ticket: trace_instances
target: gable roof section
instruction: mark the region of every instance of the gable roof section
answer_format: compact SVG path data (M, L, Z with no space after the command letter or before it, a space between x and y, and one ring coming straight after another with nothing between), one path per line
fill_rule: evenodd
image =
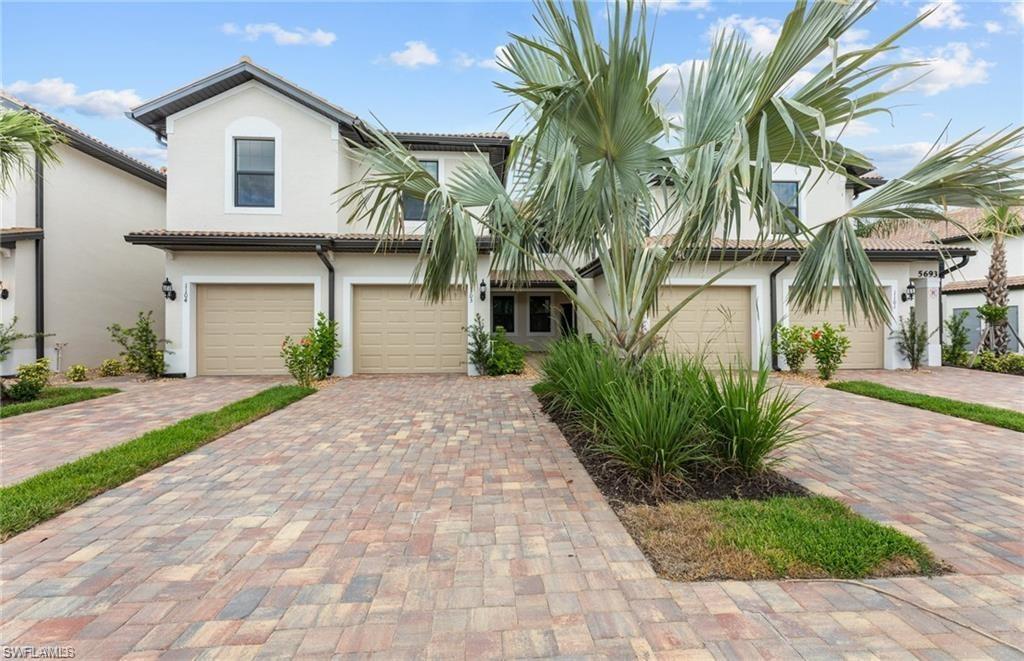
M908 224L887 235L891 239L901 241L946 243L953 243L972 240L985 237L983 222L988 211L980 207L965 207L950 210L946 215L955 222L949 222L943 221L932 223L925 227L919 224ZM1010 210L1024 218L1024 207L1014 207Z
M343 136L361 142L365 142L364 122L354 114L243 57L238 63L161 96L133 109L126 115L152 130L161 138L166 138L166 123L169 116L251 81L256 81L338 124ZM488 154L490 163L500 178L505 180L505 163L511 143L510 137L503 133L448 133L392 132L395 137L412 150L427 151L462 151L478 149Z
M36 114L66 137L70 146L92 157L162 188L166 188L166 175L152 166L121 151L68 123L2 91L0 95L0 107L9 110L25 110Z

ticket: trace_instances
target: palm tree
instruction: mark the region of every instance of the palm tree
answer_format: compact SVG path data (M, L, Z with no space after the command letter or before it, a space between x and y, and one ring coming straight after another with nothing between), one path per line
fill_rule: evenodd
M863 221L910 219L933 222L944 218L935 205L939 200L958 205L1000 204L1022 196L1022 156L1013 152L1024 136L1020 127L980 139L976 133L933 151L904 176L889 182L843 214L810 228L783 206L772 191L773 164L804 166L814 178L828 173L853 180L872 165L866 157L828 137L827 127L841 127L872 113L888 111L878 103L896 90L882 87L885 80L913 63L873 63L921 18L869 49L834 54L837 40L873 9L873 1L796 3L771 54L757 54L737 35L718 34L707 59L679 78L679 96L667 107L654 95L663 77L651 77L651 49L645 8L629 1L608 7L607 34L598 37L586 3L578 0L569 9L554 0L537 4L538 37L512 36L501 64L514 80L497 85L513 99L512 115L523 118L524 129L513 145L508 186L502 184L483 158L461 165L441 184L387 131L367 126L363 140L351 146L370 168L359 180L339 190L341 206L351 211L350 222L365 221L389 239L403 234L401 203L406 194L426 200L428 220L416 270L425 296L434 301L449 295L453 283L468 285L476 279L478 231L491 235L493 268L505 272L512 285L525 281L529 270L567 269L577 277L578 290L564 284L561 289L601 337L627 358L636 359L655 345L657 332L697 294L742 263L762 258L783 234L803 250L790 294L795 305L811 310L826 303L838 278L845 308L874 320L888 319L889 307L854 229ZM747 213L759 229L755 252L747 259L720 264L718 273L672 309L658 310L658 291L678 260L712 260L713 247L738 236L741 217ZM606 287L600 298L575 267L595 258L603 270ZM796 77L831 52L830 62L801 85ZM647 235L650 226L657 228L658 241Z
M61 162L55 146L64 142L64 137L37 114L27 110L9 111L0 111L0 193L7 192L14 183L15 177L30 172L34 166L36 158L44 167Z
M1006 312L1009 302L1006 255L1004 240L1007 235L1019 232L1021 228L1020 217L1010 212L1008 207L1003 206L992 210L986 217L982 225L982 232L992 235L992 242L991 254L985 292L986 305L989 311L1001 310L1002 314L998 315L998 320L991 325L991 332L984 337L985 348L1001 356L1009 351L1009 330Z

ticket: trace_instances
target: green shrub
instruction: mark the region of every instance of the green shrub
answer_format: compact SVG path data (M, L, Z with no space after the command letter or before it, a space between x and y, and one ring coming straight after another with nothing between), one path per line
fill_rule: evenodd
M99 368L99 372L101 376L106 377L120 376L124 374L125 370L124 364L119 359L107 359L102 362Z
M307 335L297 342L293 342L290 336L286 337L282 343L281 355L284 360L287 370L300 386L308 388L316 380L318 355L313 345L312 339Z
M1002 355L1000 359L1002 371L1006 373L1024 376L1024 354L1016 353Z
M942 360L945 365L962 366L966 364L969 358L969 347L970 341L966 321L969 315L968 311L964 310L954 314L945 322L947 343L942 346Z
M48 385L51 374L49 360L44 357L34 362L21 365L17 370L17 380L12 386L5 386L5 392L2 393L4 398L19 402L31 401L37 398L42 391Z
M776 328L776 350L782 354L786 361L789 370L794 373L800 373L811 348L810 331L805 327L799 325L787 326L780 326Z
M86 381L88 377L88 374L86 366L82 364L75 364L68 367L65 372L65 375L68 380L74 382L79 382Z
M911 307L907 318L900 317L899 327L895 334L896 348L899 353L910 365L912 370L918 370L925 357L928 341L931 335L927 329L927 323L923 321L919 323L916 318L915 308Z
M145 313L140 311L135 325L127 328L115 323L108 327L113 341L122 347L121 355L124 359L127 371L143 373L152 378L159 378L165 372L164 349L166 341L158 338L153 326L151 311Z
M486 375L488 372L488 364L491 350L490 345L491 341L490 336L485 327L481 315L477 314L472 324L465 328L468 334L469 348L469 359L479 375Z
M525 367L525 349L508 340L504 328L499 326L491 338L490 354L487 364L487 375L496 376L510 374L521 374Z
M11 320L9 324L0 323L0 362L6 360L10 355L14 343L20 340L34 337L34 335L17 332L15 329L18 319L15 315Z
M327 319L326 315L322 312L317 315L316 323L307 336L310 340L314 359L315 379L320 380L324 379L330 374L341 345L340 341L337 336L338 322Z
M638 479L649 485L654 496L659 497L666 483L680 480L685 471L699 462L708 462L706 434L700 422L705 416L700 386L703 370L695 364L655 354L647 359L640 366L623 378L596 384L603 392L604 404L594 412L593 420L597 443L594 448L623 466Z
M814 355L819 375L824 380L829 380L839 368L850 346L850 340L845 335L845 324L834 328L830 323L826 322L811 329L811 353Z
M705 399L705 425L711 436L711 450L722 463L739 468L750 474L763 470L780 459L777 451L800 440L794 418L805 407L797 405L797 394L769 384L768 369L745 370L728 367L716 375L706 371L703 378L703 392Z

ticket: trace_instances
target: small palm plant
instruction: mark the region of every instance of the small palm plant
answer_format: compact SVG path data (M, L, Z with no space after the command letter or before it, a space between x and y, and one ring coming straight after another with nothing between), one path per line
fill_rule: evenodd
M0 192L6 192L13 185L16 176L24 175L32 170L37 158L40 165L44 167L56 164L61 161L55 147L65 141L64 137L38 115L27 110L0 111Z

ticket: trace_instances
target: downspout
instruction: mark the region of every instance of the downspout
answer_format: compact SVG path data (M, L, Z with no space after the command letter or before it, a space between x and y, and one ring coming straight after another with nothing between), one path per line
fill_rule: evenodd
M333 264L326 254L322 244L317 244L315 248L317 255L325 266L328 272L328 320L332 323L335 319L335 270ZM328 377L334 374L334 365L333 361L328 371Z
M791 262L789 257L784 257L782 264L770 273L770 324L771 346L771 363L773 371L780 371L778 351L776 345L776 328L778 321L777 299L776 292L776 276L783 270L788 267Z
M42 359L45 354L45 324L44 307L45 303L44 290L44 250L43 237L36 239L34 244L35 256L35 327L36 359ZM43 165L41 159L37 156L35 160L35 224L37 228L43 229L44 223L44 198Z
M970 255L963 255L958 263L951 267L947 267L944 260L939 259L939 273L940 287L938 308L939 322L939 344L943 347L944 325L943 294L942 293L942 282L945 276L962 268L967 265L970 260Z

